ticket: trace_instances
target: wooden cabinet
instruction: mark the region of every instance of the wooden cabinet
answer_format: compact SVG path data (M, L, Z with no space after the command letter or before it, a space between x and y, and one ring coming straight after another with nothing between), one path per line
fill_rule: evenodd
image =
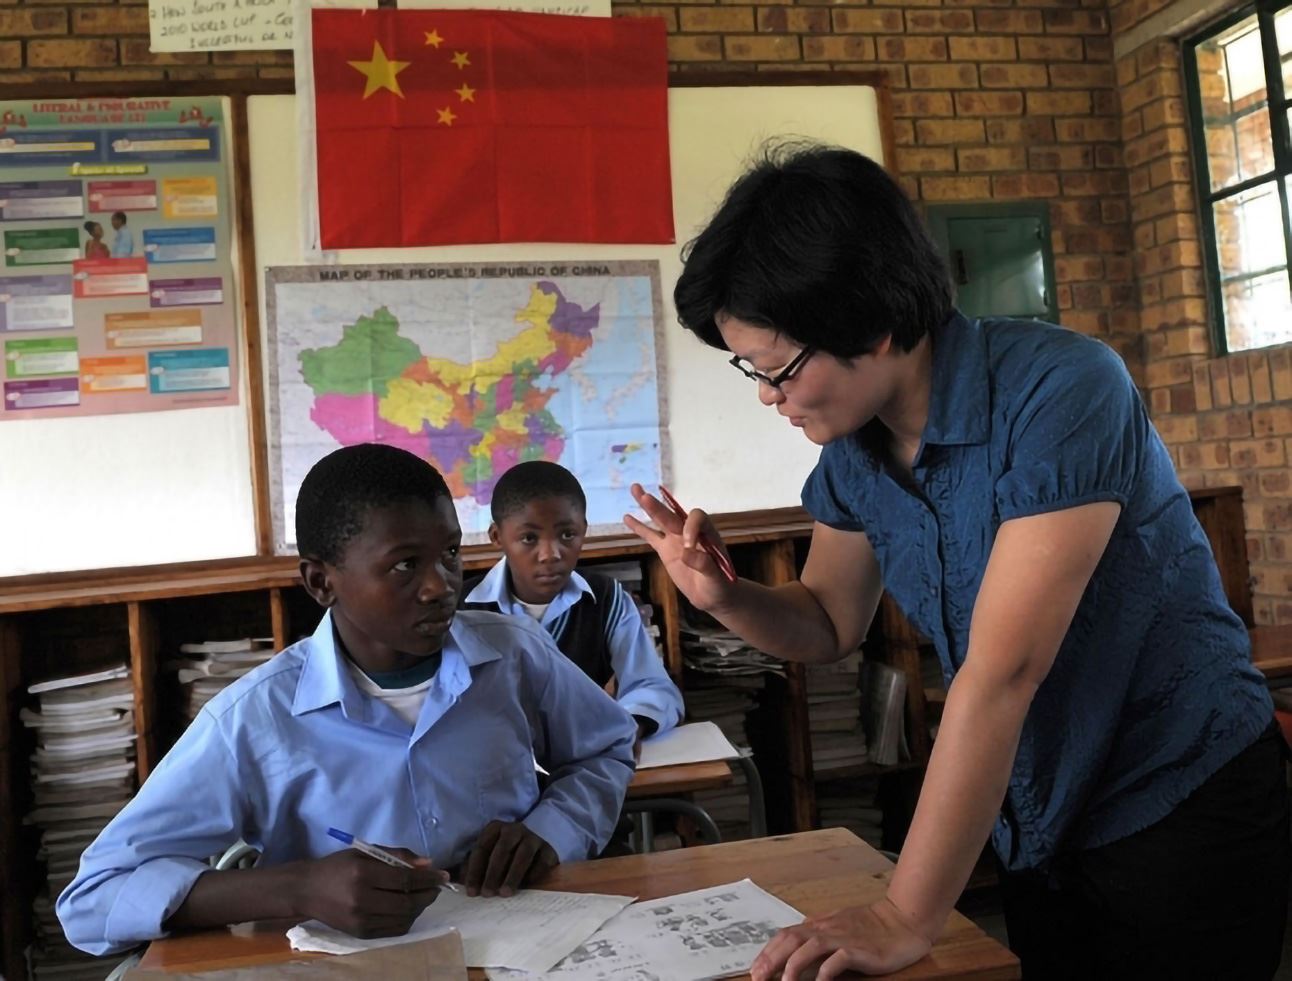
M29 763L33 741L17 717L31 682L124 662L130 663L135 694L139 779L144 780L178 732L177 691L162 665L185 642L272 636L278 649L313 631L322 614L299 584L294 558L254 559L11 579L0 584L0 800L0 878L7 886L0 917L4 975L15 978L26 976L21 954L30 938L31 901L42 883L35 833L20 822L30 808ZM816 805L803 670L791 664L784 678L769 676L763 723L754 747L767 790L770 829L773 833L807 830L816 825ZM742 574L771 585L795 579L812 522L800 508L719 516L715 518ZM655 610L666 662L673 677L682 678L679 595L651 551L635 537L590 539L585 549L583 563L642 561L643 588ZM895 608L885 602L882 618L883 656L908 672L908 737L916 770L927 760L928 741L916 643ZM483 546L466 548L468 571L481 571L497 560L497 551Z

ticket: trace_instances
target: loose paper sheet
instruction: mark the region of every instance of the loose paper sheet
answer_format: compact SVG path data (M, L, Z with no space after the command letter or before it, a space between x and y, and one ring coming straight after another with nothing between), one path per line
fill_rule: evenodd
M740 753L723 734L720 728L712 722L706 721L681 726L643 741L641 756L637 769L732 759L739 757Z
M313 920L290 929L287 935L294 950L343 954L408 943L451 928L460 933L468 967L504 967L540 974L549 970L631 902L632 897L531 890L522 890L510 898L470 897L444 890L414 923L407 936L372 940L361 940Z

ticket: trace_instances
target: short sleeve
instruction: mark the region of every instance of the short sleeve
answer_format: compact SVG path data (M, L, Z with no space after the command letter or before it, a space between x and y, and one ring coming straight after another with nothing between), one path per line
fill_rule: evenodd
M816 521L838 530L858 532L865 532L864 522L853 502L861 500L862 489L860 485L864 475L859 472L855 461L850 458L846 448L840 441L825 446L816 465L806 480L801 495L802 505Z
M1105 345L1084 337L1058 351L1061 363L1039 367L1032 375L1016 409L1009 410L1012 417L1004 472L994 485L997 511L1001 521L1111 500L1123 506L1130 500L1152 430L1139 393L1119 356Z

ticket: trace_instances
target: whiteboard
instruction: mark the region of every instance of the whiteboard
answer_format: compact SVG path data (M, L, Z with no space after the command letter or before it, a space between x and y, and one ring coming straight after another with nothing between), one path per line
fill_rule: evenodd
M679 273L681 245L697 232L757 147L770 137L797 136L833 142L882 160L881 126L875 90L858 85L671 88L670 133L678 245L665 247L540 245L495 245L347 252L333 258L346 263L553 260L571 258L657 259L661 264L666 320L664 355L673 489L684 504L721 512L792 506L820 450L759 402L755 386L676 324L670 293ZM255 554L255 523L246 392L239 406L122 416L64 419L0 427L0 513L7 519L0 540L0 576L235 557ZM302 263L293 95L250 97L248 105L256 257L260 267ZM258 289L263 325L264 285Z

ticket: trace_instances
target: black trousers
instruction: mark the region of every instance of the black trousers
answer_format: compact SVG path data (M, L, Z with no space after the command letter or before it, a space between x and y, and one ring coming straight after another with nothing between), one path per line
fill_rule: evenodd
M1058 856L1049 874L1000 872L1010 947L1021 959L1024 981L1194 979L1201 981L1268 981L1279 966L1288 911L1290 862L1288 794L1285 773L1286 748L1277 726L1273 725L1252 745L1219 770L1163 820L1135 834L1105 846Z

